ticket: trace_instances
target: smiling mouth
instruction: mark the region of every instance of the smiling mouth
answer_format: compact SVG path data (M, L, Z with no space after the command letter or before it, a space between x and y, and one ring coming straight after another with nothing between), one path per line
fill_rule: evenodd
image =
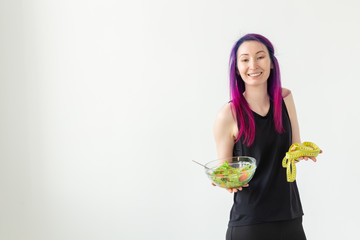
M257 73L252 73L247 75L251 77L256 77L261 75L263 73L261 72Z

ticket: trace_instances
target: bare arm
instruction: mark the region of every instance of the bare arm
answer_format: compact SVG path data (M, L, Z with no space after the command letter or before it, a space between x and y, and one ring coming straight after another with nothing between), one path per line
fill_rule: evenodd
M234 127L236 126L236 122L232 115L230 106L230 102L222 108L217 115L214 126L214 135L218 157L219 158L221 158L232 157L234 144Z
M301 143L299 126L297 116L294 102L293 97L290 90L283 88L282 94L288 111L292 129L292 143ZM308 157L304 156L306 157L300 157L299 160L305 159L306 161L309 158L316 162L316 158L314 157ZM322 150L320 150L320 153L322 153Z
M292 143L301 143L299 126L296 110L293 98L293 96L290 90L283 88L283 91L282 91L285 104L287 108L287 112L288 111L291 124L292 132Z
M214 126L214 135L218 156L219 160L221 158L233 157L233 151L235 140L237 136L237 124L232 114L230 104L232 103L229 103L220 110L216 118ZM230 193L240 191L242 190L242 187L238 187L240 188L227 189ZM244 187L248 187L248 184L243 186Z

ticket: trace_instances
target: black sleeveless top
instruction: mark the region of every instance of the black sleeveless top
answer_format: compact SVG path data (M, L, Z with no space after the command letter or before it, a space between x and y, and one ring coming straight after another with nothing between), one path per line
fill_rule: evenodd
M284 101L282 103L282 119L285 132L280 134L276 131L273 119L273 104L271 101L269 111L265 117L253 112L255 123L255 139L253 143L250 147L243 143L243 136L235 143L233 151L233 156L250 156L255 158L257 162L257 168L252 180L250 181L249 186L244 188L234 194L234 201L230 215L229 227L247 225L272 221L287 220L303 216L303 212L300 200L298 189L295 181L291 183L287 182L286 173L286 168L282 168L282 160L292 143L292 135L290 119Z

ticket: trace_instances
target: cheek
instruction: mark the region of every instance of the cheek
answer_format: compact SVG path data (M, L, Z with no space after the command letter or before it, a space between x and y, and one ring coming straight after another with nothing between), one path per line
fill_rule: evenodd
M246 77L246 71L243 69L241 68L239 69L240 75L242 78Z
M270 60L267 64L267 69L271 70L272 66L272 64Z
M240 72L242 74L246 72L246 68L240 65L238 65L238 72Z

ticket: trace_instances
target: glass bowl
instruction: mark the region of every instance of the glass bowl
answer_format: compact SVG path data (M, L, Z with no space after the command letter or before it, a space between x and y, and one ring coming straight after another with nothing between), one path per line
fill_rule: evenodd
M252 178L255 172L256 168L256 159L252 157L244 156L236 156L234 157L224 158L208 162L205 166L205 172L213 184L214 185L224 188L238 188L243 186L247 184Z

